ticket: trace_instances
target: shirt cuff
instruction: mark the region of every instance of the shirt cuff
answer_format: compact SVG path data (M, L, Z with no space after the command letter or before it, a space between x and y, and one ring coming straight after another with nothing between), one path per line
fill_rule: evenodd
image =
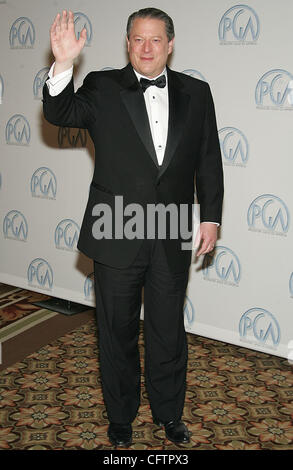
M55 96L61 93L66 87L70 81L72 77L73 73L73 67L72 65L69 69L54 76L53 77L53 72L55 64L55 62L54 62L51 67L48 73L48 77L49 77L46 83L48 87L49 93L51 96Z
M203 221L205 222L200 222L203 223L209 223L216 224L218 227L220 224L216 222Z

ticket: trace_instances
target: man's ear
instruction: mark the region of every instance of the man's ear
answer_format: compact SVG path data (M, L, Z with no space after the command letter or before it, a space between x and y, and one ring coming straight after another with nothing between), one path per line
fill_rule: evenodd
M126 39L127 49L129 53L129 40L127 34L126 37Z
M172 53L174 46L175 38L174 38L170 40L168 44L168 54Z

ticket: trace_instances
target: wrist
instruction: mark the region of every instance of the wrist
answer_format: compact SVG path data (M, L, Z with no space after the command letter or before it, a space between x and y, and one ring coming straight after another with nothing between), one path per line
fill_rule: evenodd
M53 76L54 76L65 71L69 69L73 66L73 60L67 60L69 61L59 62L55 61L54 67L53 70Z

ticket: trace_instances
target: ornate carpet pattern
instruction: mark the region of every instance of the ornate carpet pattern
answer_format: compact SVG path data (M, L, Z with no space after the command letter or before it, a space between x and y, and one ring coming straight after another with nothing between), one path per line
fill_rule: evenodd
M32 302L49 299L50 297L46 295L11 286L4 284L0 284L0 325L1 333L0 340L5 337L6 339L6 329L13 330L12 325L16 322L40 310L39 307L32 305Z
M78 315L69 316L60 314L54 311L34 305L33 302L44 301L51 298L50 296L28 290L15 287L0 283L0 371L3 370L26 357L48 343L60 337L94 317L94 309L88 309Z
M189 357L186 402L183 419L192 433L190 443L186 445L176 445L164 438L164 431L152 423L151 414L142 375L141 405L136 419L133 424L133 444L129 449L169 450L173 449L192 450L260 450L264 449L279 450L293 450L293 369L286 359L276 357L188 333ZM106 435L108 423L101 390L95 320L92 319L4 370L0 374L0 449L101 450L114 450ZM142 323L139 342L142 371L144 350Z

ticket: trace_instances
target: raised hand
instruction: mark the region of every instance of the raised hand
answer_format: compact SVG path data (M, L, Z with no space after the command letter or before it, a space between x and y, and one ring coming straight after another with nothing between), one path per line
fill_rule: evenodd
M58 12L50 29L50 34L51 46L55 59L54 75L63 71L71 67L75 58L79 55L85 44L86 38L86 30L85 28L81 31L79 39L77 40L74 29L74 16L72 11L63 10L62 17Z

